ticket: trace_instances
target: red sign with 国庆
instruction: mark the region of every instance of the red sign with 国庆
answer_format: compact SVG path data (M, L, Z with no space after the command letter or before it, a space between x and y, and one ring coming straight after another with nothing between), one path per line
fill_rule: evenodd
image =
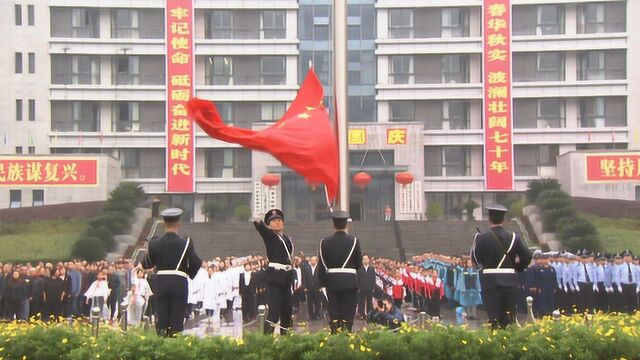
M0 186L98 186L98 159L51 158L33 157L29 158L25 157L14 157L10 158L0 158Z
M640 181L640 153L619 153L617 154L592 154L586 155L586 182L604 182L627 181Z
M511 5L510 0L484 0L483 9L483 19L484 49L483 53L484 113L485 145L485 190L513 191L513 157L511 71L511 29Z
M167 168L167 192L194 192L194 122L188 118L186 106L193 94L193 70L194 62L193 55L194 51L193 36L193 0L166 0L166 26L167 98Z

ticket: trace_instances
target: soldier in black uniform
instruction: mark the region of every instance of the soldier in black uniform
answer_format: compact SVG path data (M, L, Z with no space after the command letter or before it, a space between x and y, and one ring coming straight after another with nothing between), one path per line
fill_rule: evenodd
M196 253L192 241L188 238L184 239L177 233L180 228L180 215L184 212L177 208L165 209L161 214L164 220L165 234L150 240L147 254L140 264L145 269L156 268L157 274L153 283L154 303L157 318L156 329L159 336L172 337L183 330L184 316L188 293L188 278L194 279L203 262Z
M483 302L486 308L492 328L505 327L516 320L516 314L517 292L519 284L517 273L526 269L531 261L532 255L518 235L507 230L503 226L504 218L507 210L504 206L497 204L488 206L489 214L490 229L482 233L476 234L471 250L471 258L474 264L480 271L480 276Z
M347 234L347 225L350 220L348 212L342 211L335 211L331 214L336 232L332 235L322 239L319 246L319 257L321 261L318 274L321 285L326 288L328 303L329 323L332 334L337 333L339 329L343 331L351 331L356 311L358 288L357 269L362 267L362 256L359 242L356 237Z
M267 298L268 312L264 328L264 334L274 334L274 324L280 321L281 334L284 335L292 326L292 288L295 272L292 267L292 255L294 251L294 246L291 238L284 234L284 213L278 209L271 209L265 215L263 221L254 221L255 227L264 241L269 262L266 269L265 276L267 291Z

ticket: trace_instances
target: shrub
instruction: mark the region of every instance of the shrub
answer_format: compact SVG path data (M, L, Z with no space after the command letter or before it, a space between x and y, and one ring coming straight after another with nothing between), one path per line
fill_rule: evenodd
M572 205L554 209L547 209L542 212L543 226L545 232L555 232L557 229L557 224L566 218L574 218L576 214L575 210Z
M252 212L248 205L240 205L234 209L234 217L239 221L245 222L249 220L251 218Z
M578 217L572 218L564 218L556 223L558 239L565 245L573 251L585 248L591 251L597 251L602 249L602 247L598 237L598 233L596 228L589 220ZM571 247L581 243L589 244L589 246L577 247Z
M215 216L225 211L227 206L225 203L218 201L208 201L202 204L201 213L205 215L209 221L214 221Z
M602 244L597 235L587 235L580 237L572 237L565 240L564 244L567 249L574 252L579 250L586 249L590 251L596 252L602 250Z
M442 207L439 203L435 202L429 205L427 209L426 215L428 220L436 220L442 216L444 212L443 208Z
M83 259L89 261L96 261L104 259L107 250L105 245L103 241L99 238L92 235L88 235L85 233L74 245L72 250L72 254L74 257Z
M512 202L509 207L509 213L510 213L512 217L521 217L523 214L524 201L521 199L519 199Z
M528 183L528 188L526 192L526 199L529 204L535 204L537 200L540 193L546 190L560 190L561 187L557 179L545 178L547 179L533 180Z
M480 206L479 204L472 199L467 200L463 205L464 208L467 212L467 220L475 220L475 218L473 214L474 210Z

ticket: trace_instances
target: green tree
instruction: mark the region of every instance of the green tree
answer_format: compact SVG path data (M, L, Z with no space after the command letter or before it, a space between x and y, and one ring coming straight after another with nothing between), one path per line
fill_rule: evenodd
M213 222L216 216L226 210L227 204L219 201L208 201L202 204L201 213L206 216L208 221Z

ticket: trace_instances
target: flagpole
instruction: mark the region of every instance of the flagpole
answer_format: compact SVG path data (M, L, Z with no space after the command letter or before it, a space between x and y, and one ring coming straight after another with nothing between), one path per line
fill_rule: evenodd
M335 108L334 112L338 144L339 162L339 170L338 208L345 211L349 211L349 173L347 133L348 131L347 108L347 8L346 0L334 0L333 5L333 62L334 98Z

